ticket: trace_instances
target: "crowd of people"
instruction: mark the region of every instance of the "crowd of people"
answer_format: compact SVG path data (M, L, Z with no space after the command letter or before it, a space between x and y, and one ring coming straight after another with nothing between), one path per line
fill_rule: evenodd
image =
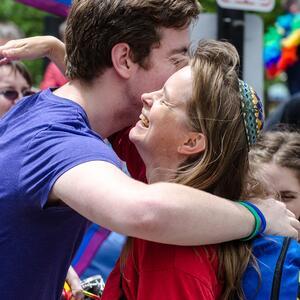
M83 295L80 279L97 274L102 275L107 283L100 299L296 299L299 291L300 247L297 241L300 230L300 151L299 115L284 119L285 126L273 126L271 131L263 131L264 119L263 103L252 87L239 78L239 55L229 42L202 40L194 51L189 51L189 28L201 10L198 0L168 0L126 1L74 0L67 20L63 41L53 37L35 37L9 36L0 47L0 182L0 256L4 258L1 264L0 295L3 299L60 299L65 281L70 285L74 298L80 299ZM65 74L62 80L33 93L31 76L20 60L33 59L47 56L52 62L48 70Z

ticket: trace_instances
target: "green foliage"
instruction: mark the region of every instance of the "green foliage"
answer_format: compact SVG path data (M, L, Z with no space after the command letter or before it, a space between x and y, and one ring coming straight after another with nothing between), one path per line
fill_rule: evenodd
M42 35L44 31L44 23L43 19L47 14L41 11L22 4L18 3L13 0L0 0L0 21L11 21L15 23L25 34L25 36L31 36ZM34 61L26 61L24 62L32 74L35 85L38 85L42 78L43 68L43 60L36 60Z
M217 8L217 4L215 0L205 0L203 1L199 1L201 4L203 8L203 12L215 12Z

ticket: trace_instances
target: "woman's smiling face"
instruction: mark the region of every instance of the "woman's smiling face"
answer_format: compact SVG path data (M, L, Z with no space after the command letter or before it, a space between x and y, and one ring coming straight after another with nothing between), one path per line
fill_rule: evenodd
M192 94L192 74L190 66L187 66L173 74L167 81L161 90L142 95L143 108L140 119L134 128L130 131L130 138L136 146L147 167L151 166L164 168L175 169L184 158L182 154L178 152L178 148L184 143L190 130L188 125L187 108L187 104Z

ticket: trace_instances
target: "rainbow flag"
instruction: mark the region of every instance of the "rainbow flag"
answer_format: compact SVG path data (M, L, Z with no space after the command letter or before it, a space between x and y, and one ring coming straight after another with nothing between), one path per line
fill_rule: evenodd
M59 16L66 17L68 13L69 7L71 6L72 0L15 0L15 1L40 9Z

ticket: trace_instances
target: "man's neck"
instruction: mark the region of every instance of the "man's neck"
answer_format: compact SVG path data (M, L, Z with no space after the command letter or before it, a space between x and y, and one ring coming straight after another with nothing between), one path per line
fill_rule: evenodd
M122 85L115 80L112 80L111 76L101 76L101 78L97 79L89 85L77 80L71 81L54 92L54 94L60 97L68 99L73 101L80 105L86 112L92 129L99 134L102 138L106 138L116 132L128 126L132 125L133 121L128 112L128 107L126 107L127 100L123 98L123 94Z

